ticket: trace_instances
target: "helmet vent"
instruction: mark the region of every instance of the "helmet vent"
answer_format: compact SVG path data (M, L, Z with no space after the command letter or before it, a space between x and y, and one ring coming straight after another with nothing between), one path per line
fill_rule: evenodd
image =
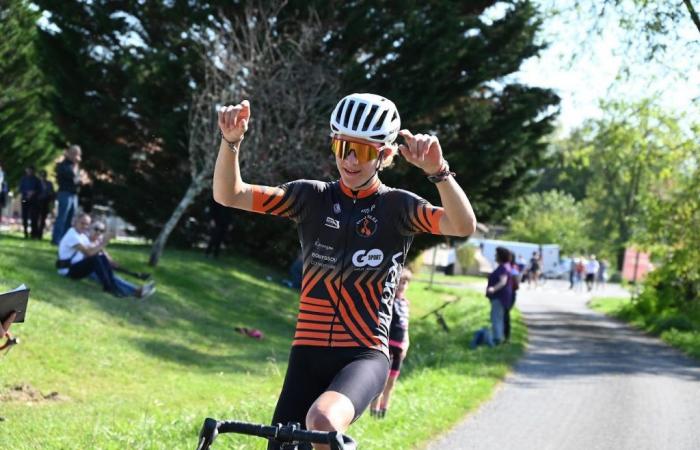
M347 128L349 124L351 113L353 108L355 104L355 100L351 100L345 109L345 115L343 123L343 126Z
M387 110L384 110L376 123L373 129L373 131L377 131L382 129L384 122L385 119L387 114Z
M335 117L336 122L340 123L341 119L341 114L343 110L343 108L347 100L345 98L337 108L336 119Z
M368 104L364 103L359 103L358 106L356 113L355 113L353 122L352 127L353 130L358 130L359 124L362 114L365 110Z
M376 135L372 135L371 138L374 139L384 140L386 138L386 134L378 134Z
M378 106L376 105L372 105L370 109L370 111L365 120L363 126L362 131L367 131L371 122L372 119L375 115L378 108Z

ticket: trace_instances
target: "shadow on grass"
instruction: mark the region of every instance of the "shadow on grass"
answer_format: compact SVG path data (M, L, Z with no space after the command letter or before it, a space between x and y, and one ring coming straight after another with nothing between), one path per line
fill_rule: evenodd
M188 348L187 340L195 340L198 344L216 348L224 345L221 336L232 335L235 326L259 328L265 333L265 344L269 349L268 353L287 354L296 317L298 292L265 281L268 271L250 260L230 257L213 262L196 253L169 250L156 269L145 266L146 252L143 246L115 245L110 251L117 261L133 270L150 271L157 282L157 293L146 300L130 298L117 298L103 292L96 283L86 280L77 281L58 276L54 267L56 249L46 242L28 241L12 236L3 236L1 241L3 262L0 282L11 286L25 282L32 290L32 296L78 317L85 308L97 308L119 320L127 321L129 327L137 327L170 341L166 345L155 340L135 343L143 352L174 360L180 357L191 363L207 359ZM256 342L240 342L247 349Z
M232 348L239 347L238 351L228 351L214 354L202 351L183 344L157 339L136 338L131 340L133 344L144 352L160 359L166 361L187 367L188 370L197 369L207 372L242 372L261 373L266 371L265 364L261 364L267 360L270 353L264 342L255 343L261 348L252 350L248 344L244 352L239 350L244 344L242 340L230 343Z

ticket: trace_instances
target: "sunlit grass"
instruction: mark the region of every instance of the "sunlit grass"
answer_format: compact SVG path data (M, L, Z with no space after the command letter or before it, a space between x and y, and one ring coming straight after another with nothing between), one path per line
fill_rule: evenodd
M626 298L600 298L592 301L591 306L595 309L630 323L636 327L659 337L669 344L677 348L695 359L700 360L700 310L692 311L680 311L674 308L669 308L662 312L644 313L643 308L637 308L633 300Z
M0 360L0 433L0 448L15 449L187 449L194 448L199 425L208 416L268 423L282 382L296 315L298 293L277 283L284 275L246 258L229 256L217 261L206 259L198 252L168 249L154 273L158 293L146 300L115 298L102 292L97 285L88 281L76 282L57 276L53 267L56 249L45 242L26 241L16 237L0 236L0 291L25 283L32 289L27 321L12 328L23 342ZM364 415L349 431L366 449L413 448L448 427L488 396L522 350L525 332L518 318L515 323L513 344L496 349L467 350L472 333L488 323L488 304L480 294L456 288L425 290L425 284L416 282L410 287L412 347L398 383L392 408L383 422ZM146 272L147 246L115 245L112 254L127 267ZM8 400L12 387L23 384L43 396L58 391L58 398L31 403L25 399ZM265 442L224 436L218 448L265 448ZM421 319L427 312L448 300L460 299L442 310L451 332L445 333L432 316ZM260 341L242 336L233 329L241 325L262 329L266 338Z

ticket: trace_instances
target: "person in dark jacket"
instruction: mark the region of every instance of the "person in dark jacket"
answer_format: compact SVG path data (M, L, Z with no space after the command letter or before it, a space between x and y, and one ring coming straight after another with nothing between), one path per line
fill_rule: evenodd
M25 238L34 237L38 226L38 196L41 190L41 182L35 174L34 166L30 166L25 169L25 174L20 180L19 190L21 195L21 206L23 230Z
M65 151L64 158L56 167L56 174L58 186L57 198L58 200L58 210L52 232L52 243L57 245L67 230L71 227L73 216L77 210L78 206L78 193L80 184L79 169L82 153L81 148L77 145L72 145Z
M230 227L232 220L232 209L218 203L212 198L209 206L210 228L210 239L207 247L205 253L207 256L211 255L216 258L219 257L220 247Z
M56 196L53 184L47 177L47 173L46 170L41 170L39 178L41 187L37 200L37 225L32 236L37 239L42 239L47 217L53 208L53 204Z
M503 247L496 247L496 261L498 264L497 268L489 275L486 296L489 298L491 306L491 319L493 338L495 344L503 343L505 339L504 330L504 317L505 311L512 300L512 289L510 281L510 251Z

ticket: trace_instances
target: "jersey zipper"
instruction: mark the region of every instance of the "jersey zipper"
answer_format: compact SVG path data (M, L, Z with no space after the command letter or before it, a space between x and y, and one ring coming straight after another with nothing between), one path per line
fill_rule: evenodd
M355 205L357 201L357 194L353 193L353 205L349 214L347 227L349 231L346 231L345 237L344 246L342 250L341 263L341 268L339 284L339 288L337 292L338 301L338 305L334 309L334 313L330 329L328 343L328 347L331 347L332 343L332 338L334 326L335 321L337 316L337 312L340 307L340 303L342 294L341 293L343 285L343 275L345 271L345 258L348 246L349 232L353 229L350 225L353 216Z

